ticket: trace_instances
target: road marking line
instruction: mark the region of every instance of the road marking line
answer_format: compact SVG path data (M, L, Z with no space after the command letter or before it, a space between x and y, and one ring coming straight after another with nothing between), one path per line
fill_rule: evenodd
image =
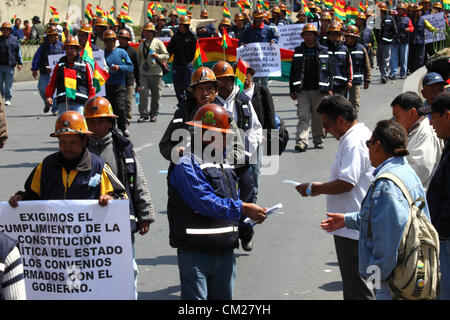
M151 147L155 144L153 143L150 143L146 144L142 146L135 149L135 152L139 152L146 148Z

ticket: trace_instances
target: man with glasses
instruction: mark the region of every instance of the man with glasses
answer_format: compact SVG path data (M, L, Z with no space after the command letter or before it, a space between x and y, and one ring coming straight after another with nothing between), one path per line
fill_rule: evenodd
M363 199L371 183L373 169L370 163L368 150L364 144L371 137L371 131L362 123L358 123L356 116L356 111L351 102L340 95L337 94L323 98L316 111L321 115L325 132L330 133L339 141L338 152L332 164L329 182L313 182L301 184L295 188L303 197L327 194L327 212L350 212L359 211ZM373 293L359 274L358 263L358 247L359 231L343 228L334 232L334 242L343 284L343 294L345 300L370 300L374 299Z

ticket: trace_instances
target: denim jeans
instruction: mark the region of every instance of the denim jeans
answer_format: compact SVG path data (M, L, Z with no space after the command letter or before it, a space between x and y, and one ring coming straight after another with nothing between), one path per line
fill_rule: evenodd
M14 76L14 67L11 67L7 65L0 65L0 93L4 99L6 101L10 101L12 97L11 93L12 89L13 82Z
M389 66L390 54L391 44L379 43L378 46L376 55L377 59L377 64L379 68L381 75L382 78L386 78L388 73Z
M232 300L234 285L236 274L236 266L234 253L233 249L215 250L208 251L206 250L189 250L179 248L177 252L181 289L181 300Z
M187 99L187 89L189 88L192 74L193 72L193 68L192 63L185 65L172 65L172 73L173 83L176 95L179 103Z
M400 76L406 76L406 74L408 63L408 49L409 47L407 43L405 44L396 43L396 44L391 45L390 71L390 76L396 76L398 66L399 68L400 66Z
M445 241L440 241L440 269L441 273L440 290L440 295L439 300L450 300L450 239Z
M63 103L57 104L58 116L59 116L63 113L69 110L73 110L80 113L80 114L84 115L84 105L73 101L70 101L66 107L66 103Z
M47 73L40 73L39 79L38 82L38 89L39 93L45 104L46 97L45 96L45 91L48 84L50 80L51 75ZM56 102L56 99L53 99L53 104L51 109L52 113L57 112L58 110L58 106Z

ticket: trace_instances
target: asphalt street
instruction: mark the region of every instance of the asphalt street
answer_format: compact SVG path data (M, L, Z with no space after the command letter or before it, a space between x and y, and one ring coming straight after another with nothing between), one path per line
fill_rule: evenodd
M342 286L332 237L324 232L319 226L326 213L325 196L310 198L301 198L292 185L282 183L285 178L301 182L318 181L327 181L331 165L337 150L338 141L329 135L326 139L324 150L309 149L304 153L294 152L296 120L296 103L290 99L288 83L272 81L269 85L275 103L277 115L284 119L290 134L290 140L286 151L281 157L276 174L262 176L258 204L264 207L270 207L278 203L283 203L282 214L271 216L261 225L255 226L254 251L246 252L241 249L236 250L237 275L234 298L245 300L312 300L323 299L342 300ZM132 125L130 129L131 137L147 178L155 209L156 222L151 225L149 233L144 236L137 236L135 247L139 273L138 291L140 299L166 300L179 299L180 291L176 249L170 247L168 236L166 171L169 163L159 154L158 143L176 108L176 98L172 87L164 87L158 123L137 123L139 109L135 105ZM58 150L57 140L48 136L53 131L56 117L43 113L43 103L37 91L37 81L14 83L12 105L6 108L9 133L9 138L0 158L0 200L7 201L14 192L22 190L25 180L35 166L47 155ZM373 82L368 90L362 90L361 105L359 120L373 130L377 121L391 117L390 102L402 91L403 80L391 81L384 85L379 84L380 78L377 70L373 70Z

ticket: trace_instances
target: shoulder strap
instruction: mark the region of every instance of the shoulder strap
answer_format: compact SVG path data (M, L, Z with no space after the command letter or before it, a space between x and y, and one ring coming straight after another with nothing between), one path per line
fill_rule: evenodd
M409 192L401 179L400 179L395 175L391 173L385 172L386 173L382 173L376 180L384 178L393 181L400 189L401 190L408 201L409 205L411 206L414 202Z

